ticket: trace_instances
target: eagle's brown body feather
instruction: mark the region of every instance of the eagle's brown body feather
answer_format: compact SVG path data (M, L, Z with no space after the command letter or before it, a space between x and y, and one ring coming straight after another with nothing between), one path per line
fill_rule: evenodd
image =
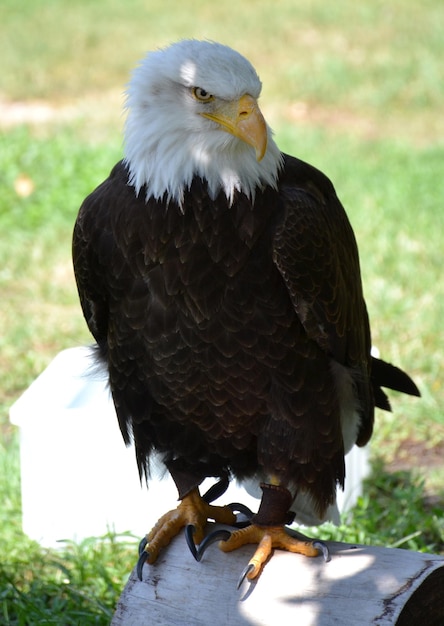
M315 168L286 156L277 192L270 188L257 192L254 203L239 193L230 208L223 194L210 201L203 181L195 179L181 206L146 199L127 184L128 173L123 162L116 166L108 179L84 201L76 224L73 245L75 270L84 314L109 370L109 380L123 436L127 442L133 434L140 470L147 470L150 453L155 449L164 454L167 462L177 458L199 483L203 476L229 472L240 477L262 474L279 476L280 482L311 495L320 515L334 499L336 484L344 482L344 449L340 415L341 401L334 363L351 371L359 418L355 439L361 445L367 442L373 429L374 387L391 381L372 381L369 324L362 292L357 247L348 220L329 180Z

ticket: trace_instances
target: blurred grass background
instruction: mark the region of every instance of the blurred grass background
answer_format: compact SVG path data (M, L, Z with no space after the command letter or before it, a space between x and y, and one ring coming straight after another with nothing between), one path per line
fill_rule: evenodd
M71 231L82 199L103 179L121 155L123 89L135 64L151 49L184 37L216 39L237 49L252 61L264 82L261 105L282 149L314 164L331 177L349 215L360 247L364 285L375 343L384 358L405 368L416 379L423 396L420 400L391 395L394 414L378 413L372 449L375 471L352 517L337 531L326 529L326 535L345 540L378 543L444 553L444 524L442 514L444 498L444 421L443 352L444 284L442 276L444 173L444 81L442 76L444 5L436 0L357 3L346 0L326 3L322 0L284 0L211 3L207 0L127 0L3 0L0 27L2 62L0 87L0 288L2 293L0 348L0 537L3 553L0 566L0 620L8 624L108 624L116 598L134 561L134 548L112 536L78 546L68 545L60 554L42 550L21 534L18 434L8 421L8 408L61 349L90 341L78 304L71 264Z

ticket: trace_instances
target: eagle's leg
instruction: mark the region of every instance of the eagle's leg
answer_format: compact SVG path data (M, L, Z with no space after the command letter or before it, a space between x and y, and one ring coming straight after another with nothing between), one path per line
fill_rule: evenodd
M184 488L184 482L169 469L178 488L180 503L177 508L165 513L141 542L139 550L140 554L137 566L137 572L140 580L142 576L142 570L144 562L154 563L158 556L161 549L168 545L185 525L193 528L193 538L196 543L200 543L204 536L204 531L208 518L223 524L232 525L236 522L236 516L228 506L217 506L209 504L207 500L202 497L197 485L189 489L189 484ZM190 490L183 494L183 488Z
M273 548L281 549L311 557L315 557L322 553L327 561L329 557L327 547L322 542L305 538L297 538L286 533L285 524L291 522L293 515L288 511L292 501L291 493L284 487L278 485L262 483L261 486L263 493L259 511L252 519L252 525L233 532L228 539L220 542L219 547L225 552L229 552L249 543L258 544L256 551L243 572L239 582L239 586L246 576L250 581L257 577L261 570L262 566L270 556Z

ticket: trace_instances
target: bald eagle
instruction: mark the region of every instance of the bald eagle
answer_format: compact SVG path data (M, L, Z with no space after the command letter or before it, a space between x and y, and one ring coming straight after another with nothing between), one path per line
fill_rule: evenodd
M362 288L357 246L350 223L329 179L311 165L280 152L257 104L262 85L253 66L242 55L223 45L207 41L185 40L149 54L134 72L128 88L124 159L116 165L104 182L83 202L74 228L73 259L82 312L97 345L98 358L106 367L120 428L127 445L133 440L140 474L149 478L152 453L160 454L178 489L180 505L163 516L143 542L139 564L154 562L160 550L186 525L195 546L202 542L207 518L233 525L237 519L232 507L213 507L210 496L202 497L198 488L206 477L216 477L223 486L232 478L256 480L262 491L262 502L247 527L229 533L219 545L228 551L248 542L260 544L243 575L255 579L273 546L312 556L327 550L321 542L297 539L287 533L284 526L303 509L313 522L322 523L335 500L336 488L345 484L344 456L354 445L365 446L372 434L375 407L391 409L382 386L419 396L415 383L399 369L371 356L370 327Z

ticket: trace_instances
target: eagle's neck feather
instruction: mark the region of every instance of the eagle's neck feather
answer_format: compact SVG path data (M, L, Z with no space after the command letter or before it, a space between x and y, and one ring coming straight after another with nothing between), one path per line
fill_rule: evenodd
M130 110L125 128L125 160L130 173L129 184L135 187L137 194L145 186L147 200L151 198L173 200L182 205L184 194L191 185L194 176L206 181L209 194L214 199L222 190L231 205L236 191L241 192L254 199L256 189L266 186L276 187L279 171L282 165L282 156L272 137L272 131L268 129L269 137L267 151L263 159L258 163L253 149L242 141L219 129L206 133L183 127L177 122L170 125L175 115L168 115L167 106L162 112L164 119L151 120L146 110L142 107Z

